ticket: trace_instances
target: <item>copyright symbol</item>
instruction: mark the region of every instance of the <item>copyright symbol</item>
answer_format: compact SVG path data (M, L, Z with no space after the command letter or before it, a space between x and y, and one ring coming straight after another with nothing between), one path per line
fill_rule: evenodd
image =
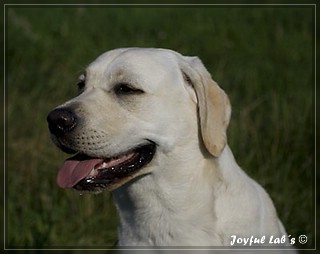
M300 244L306 244L308 239L307 240L307 236L305 235L300 235L298 239Z

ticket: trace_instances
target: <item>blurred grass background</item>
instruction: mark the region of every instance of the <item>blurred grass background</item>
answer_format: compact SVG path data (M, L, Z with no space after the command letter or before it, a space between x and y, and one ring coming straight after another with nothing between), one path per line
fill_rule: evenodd
M97 195L80 195L77 191L59 189L55 182L57 170L66 156L51 143L47 130L46 115L55 106L76 95L76 81L79 74L89 62L103 52L113 48L134 46L170 48L186 55L196 55L200 57L214 78L229 95L233 108L233 113L228 133L230 145L238 162L246 172L267 189L289 234L295 238L304 233L310 239L306 245L295 245L300 248L311 248L315 245L314 232L314 119L313 94L314 86L313 73L314 10L312 6L215 7L104 7L58 6L54 7L34 6L6 6L6 17L7 158L6 165L6 248L36 248L109 247L116 241L116 229L118 218L109 193Z

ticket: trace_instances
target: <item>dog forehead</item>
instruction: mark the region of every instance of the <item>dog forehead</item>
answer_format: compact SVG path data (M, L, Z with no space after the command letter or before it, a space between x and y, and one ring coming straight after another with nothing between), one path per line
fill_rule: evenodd
M151 77L156 78L157 76L161 77L166 76L171 74L175 75L178 69L178 65L175 54L172 51L163 49L154 49L132 48L127 49L120 49L109 51L101 55L89 65L86 72L92 75L97 75L101 74L111 76L121 76L130 75Z

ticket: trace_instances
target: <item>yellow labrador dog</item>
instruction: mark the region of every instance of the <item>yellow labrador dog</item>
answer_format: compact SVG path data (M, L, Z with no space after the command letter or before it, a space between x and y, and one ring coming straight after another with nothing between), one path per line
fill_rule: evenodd
M89 65L79 79L79 95L54 109L48 116L48 124L54 143L64 151L75 155L63 163L57 177L57 182L60 187L95 192L106 190L112 191L121 222L119 229L119 245L124 246L269 246L276 247L287 245L289 240L268 194L238 166L227 143L226 132L230 117L231 109L227 95L213 80L201 61L196 57L187 57L171 50L161 49L123 48L106 52Z

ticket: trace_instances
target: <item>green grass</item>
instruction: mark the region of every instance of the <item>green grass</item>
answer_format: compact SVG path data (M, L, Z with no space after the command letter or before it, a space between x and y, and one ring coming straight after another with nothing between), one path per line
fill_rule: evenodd
M77 192L59 189L55 182L58 167L66 157L50 141L47 129L46 115L55 106L76 95L75 83L78 75L90 61L103 52L110 49L129 46L170 48L186 55L196 55L200 57L214 78L229 95L233 108L233 113L228 133L230 145L238 162L246 172L267 189L289 234L295 237L305 233L310 241L304 246L298 244L297 247L313 247L315 243L314 234L314 199L313 188L314 166L313 49L313 7L270 7L158 8L144 8L107 7L103 8L59 7L53 8L16 6L7 8L6 32L7 143L6 180L6 248L53 248L58 247L71 248L111 246L115 241L118 218L109 193L97 195L81 195Z

